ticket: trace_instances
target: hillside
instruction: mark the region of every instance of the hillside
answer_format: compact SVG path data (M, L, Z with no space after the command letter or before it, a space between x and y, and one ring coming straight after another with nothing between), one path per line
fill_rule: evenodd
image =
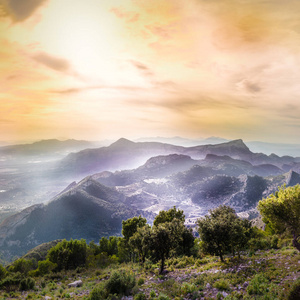
M20 256L25 253L30 249L42 243L58 239L79 239L84 238L89 241L92 240L98 241L101 236L120 235L123 220L139 214L144 214L132 207L127 206L125 203L126 198L115 189L104 186L88 177L55 198L46 204L35 205L24 210L19 213L9 217L0 226L0 248L6 258L16 255ZM150 216L151 214L143 213Z

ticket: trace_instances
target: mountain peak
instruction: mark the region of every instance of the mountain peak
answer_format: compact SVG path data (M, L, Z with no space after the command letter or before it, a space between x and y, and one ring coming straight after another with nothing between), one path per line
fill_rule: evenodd
M287 174L287 178L286 182L287 186L293 186L300 183L300 174L299 174L296 172L292 170L290 170Z
M119 139L115 142L110 145L110 147L126 147L134 145L135 143L125 138L121 138Z
M249 150L249 149L243 141L242 139L236 139L238 140L233 140L226 143L226 144L234 146L241 148L243 148Z

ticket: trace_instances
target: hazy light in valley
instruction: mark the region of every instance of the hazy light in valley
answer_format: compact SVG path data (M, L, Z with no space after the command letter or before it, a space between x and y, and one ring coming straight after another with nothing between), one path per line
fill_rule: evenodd
M0 140L27 140L58 137L86 139L101 139L125 136L132 139L141 136L173 136L204 137L210 135L245 139L297 143L299 139L300 113L300 76L299 1L290 0L288 5L278 1L216 0L153 0L149 1L127 0L100 1L96 0L47 0L27 1L23 4L10 0L0 0L1 9L0 30L0 87L1 131Z

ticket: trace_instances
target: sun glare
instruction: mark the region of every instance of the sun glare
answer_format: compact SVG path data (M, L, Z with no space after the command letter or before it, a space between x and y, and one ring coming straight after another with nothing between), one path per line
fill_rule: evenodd
M117 50L119 39L115 38L114 29L118 24L112 24L114 21L113 15L107 11L101 10L94 7L83 1L77 1L74 6L65 5L63 1L53 1L45 13L43 21L35 28L34 36L39 43L42 50L50 54L54 53L68 60L76 71L82 75L93 78L98 77L106 70L106 76L110 77L108 65L110 59L112 59Z

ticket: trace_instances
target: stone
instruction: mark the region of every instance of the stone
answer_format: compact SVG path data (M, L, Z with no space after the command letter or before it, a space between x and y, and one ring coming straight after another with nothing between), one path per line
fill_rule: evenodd
M82 280L77 280L79 281L75 281L69 284L68 283L68 287L81 287L83 283Z

